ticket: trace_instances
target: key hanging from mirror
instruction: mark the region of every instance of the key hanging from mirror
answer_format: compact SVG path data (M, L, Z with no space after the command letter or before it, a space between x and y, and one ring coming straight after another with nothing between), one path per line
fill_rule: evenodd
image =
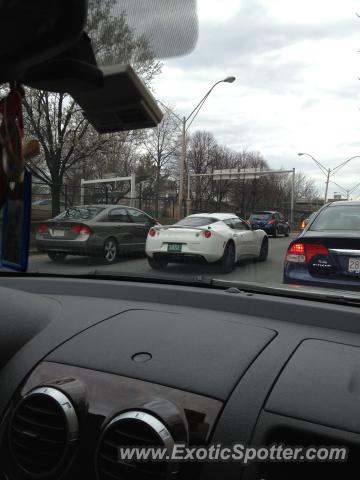
M2 165L1 165L8 182L13 182L22 183L24 176L24 161L22 143L24 135L24 131L22 105L22 100L25 93L23 87L17 82L11 82L10 86L10 90L7 96L0 101L0 112L1 116L0 133L0 141L2 149Z

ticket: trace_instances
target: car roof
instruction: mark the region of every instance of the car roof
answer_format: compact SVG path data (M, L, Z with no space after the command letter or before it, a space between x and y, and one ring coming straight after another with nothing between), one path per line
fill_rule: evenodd
M238 216L236 214L224 213L200 213L198 214L193 214L188 217L211 217L216 218L219 220L223 220L233 218Z
M69 209L72 208L111 208L117 207L120 208L133 208L137 209L135 207L131 207L127 205L117 204L90 204L88 205L76 205L72 207L69 207Z
M261 210L260 210L254 212L251 214L262 213L271 213L269 214L280 213L277 211Z
M328 204L327 207L335 207L340 205L342 206L346 205L351 206L360 206L360 201L350 201L344 200L342 201L338 200L340 201L335 201Z

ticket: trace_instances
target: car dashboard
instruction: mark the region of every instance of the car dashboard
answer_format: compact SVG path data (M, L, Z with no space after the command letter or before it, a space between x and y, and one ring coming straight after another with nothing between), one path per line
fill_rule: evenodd
M0 278L1 317L0 330L0 457L2 479L66 479L82 478L104 480L128 478L141 479L276 479L313 477L322 478L333 475L349 476L358 461L360 446L360 336L359 311L357 307L245 292L235 289L227 290L118 281L70 278L10 277ZM346 463L307 463L255 462L247 466L237 462L150 462L120 461L117 453L120 446L148 445L171 448L176 442L191 446L217 444L270 445L276 443L288 445L344 445L350 450Z

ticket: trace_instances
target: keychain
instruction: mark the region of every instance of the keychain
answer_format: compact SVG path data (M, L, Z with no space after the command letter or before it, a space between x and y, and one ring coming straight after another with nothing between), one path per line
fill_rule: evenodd
M10 86L10 93L0 101L0 112L1 116L0 135L0 206L3 206L1 230L1 266L19 271L27 271L29 252L30 221L31 209L31 175L25 168L24 150L28 158L37 153L38 145L36 141L29 142L24 149L22 144L24 135L22 109L22 99L24 95L24 89L14 81Z
M6 198L7 188L7 178L5 172L3 168L3 159L2 150L2 146L0 143L0 210L2 208Z
M21 183L24 178L24 161L22 143L24 132L22 109L22 99L24 96L24 88L16 82L10 84L10 93L0 101L0 113L2 117L2 121L0 127L0 142L2 146L2 168L9 182L16 182Z
M10 182L22 182L24 178L24 163L36 156L40 153L39 141L32 139L22 146L22 140L24 135L22 109L21 101L24 95L24 91L22 87L15 82L11 84L9 95L0 101L0 211L4 204Z

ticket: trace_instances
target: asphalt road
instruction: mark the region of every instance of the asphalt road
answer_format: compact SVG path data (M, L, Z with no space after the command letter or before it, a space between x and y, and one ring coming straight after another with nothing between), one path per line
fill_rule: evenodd
M30 257L29 267L29 271L33 272L62 274L66 275L77 274L92 274L96 273L113 274L119 273L126 274L139 274L148 276L171 277L186 280L191 280L199 276L210 278L222 278L228 280L234 280L255 282L276 283L282 283L283 262L289 241L296 235L293 235L289 238L280 237L278 238L270 238L269 251L269 256L267 261L262 263L258 263L251 260L239 263L233 272L229 274L221 273L216 265L183 265L175 264L169 265L165 271L155 271L150 268L145 257L121 257L118 262L112 265L106 265L100 258L74 257L67 257L64 263L58 264L54 263L45 255L41 255L35 254Z

